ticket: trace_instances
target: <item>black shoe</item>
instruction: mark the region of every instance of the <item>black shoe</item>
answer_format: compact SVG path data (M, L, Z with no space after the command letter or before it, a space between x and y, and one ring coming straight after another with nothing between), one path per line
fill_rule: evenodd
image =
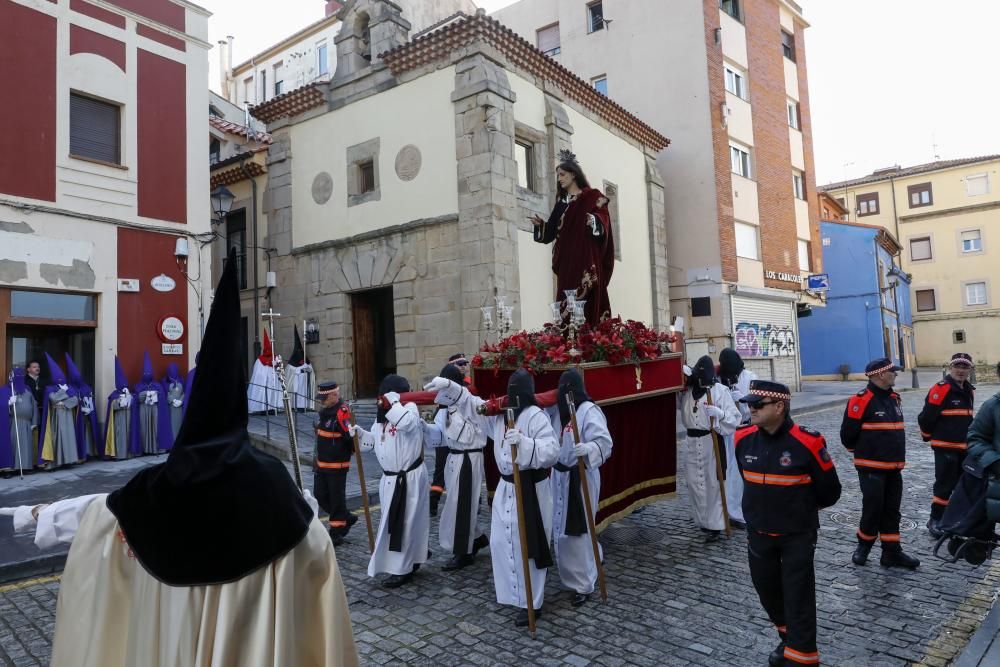
M773 651L769 654L768 663L770 667L777 667L785 665L787 662L784 656L785 642L781 641Z
M354 525L359 521L358 516L357 516L353 514L349 514L347 520L347 524L348 528L352 527Z
M471 565L474 563L474 559L472 555L465 554L467 555L457 555L452 557L446 564L442 566L442 570L447 572L458 570Z
M707 530L704 539L704 543L709 543L714 542L718 540L720 536L720 531L714 530Z
M436 492L431 492L430 499L430 516L437 516L438 512L438 507L440 499L440 494Z
M484 534L474 539L472 546L472 556L475 557L479 550L488 547L489 543L489 538Z
M334 546L341 546L344 542L344 536L338 533L336 533L331 530L329 533L332 542Z
M518 614L515 621L515 627L527 627L529 624L528 614L527 609L521 609ZM534 611L534 614L536 621L541 618L542 613L540 609Z
M590 594L580 593L575 593L573 599L571 603L573 607L578 607L586 603L590 599Z
M852 556L852 561L855 565L862 566L866 564L868 557L874 543L866 542L859 542Z
M412 579L413 575L412 573L404 575L391 575L383 581L383 587L391 589L400 587L407 583Z
M731 518L730 523L731 528L735 530L746 530L746 523L738 520L732 520Z
M939 527L938 521L932 518L928 520L926 525L929 534L933 539L938 539L944 534Z
M888 551L883 550L880 561L880 564L885 567L892 567L897 566L909 569L914 569L918 567L920 563L918 559L909 555L900 549L896 550Z

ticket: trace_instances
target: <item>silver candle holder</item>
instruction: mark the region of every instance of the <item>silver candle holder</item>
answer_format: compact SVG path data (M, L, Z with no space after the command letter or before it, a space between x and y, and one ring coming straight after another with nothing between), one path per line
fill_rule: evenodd
M571 348L568 353L574 360L583 354L576 347L576 337L579 330L586 321L585 308L586 300L577 299L575 290L564 290L565 300L551 303L550 307L555 325L566 335L570 342Z
M490 332L496 330L497 343L512 330L513 324L512 318L514 307L506 305L504 296L494 296L495 306L482 306L481 311L487 342L489 342ZM496 315L494 320L494 311Z

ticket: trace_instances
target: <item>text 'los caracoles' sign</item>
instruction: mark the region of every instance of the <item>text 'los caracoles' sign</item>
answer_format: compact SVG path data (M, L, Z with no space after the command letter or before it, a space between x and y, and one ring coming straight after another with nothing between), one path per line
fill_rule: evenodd
M796 274L766 270L765 273L765 278L780 281L801 284L801 277Z

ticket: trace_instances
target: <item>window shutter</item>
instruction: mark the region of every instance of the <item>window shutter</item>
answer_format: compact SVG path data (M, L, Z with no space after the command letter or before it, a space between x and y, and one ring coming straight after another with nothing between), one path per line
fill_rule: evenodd
M916 290L916 298L917 310L921 312L926 311L931 311L936 309L935 294L933 290Z
M560 40L559 25L557 24L541 29L537 33L537 45L539 50L546 54L561 47Z
M72 155L99 160L120 165L120 152L119 148L120 138L120 108L116 105L103 102L76 94L71 94L70 121L70 151Z

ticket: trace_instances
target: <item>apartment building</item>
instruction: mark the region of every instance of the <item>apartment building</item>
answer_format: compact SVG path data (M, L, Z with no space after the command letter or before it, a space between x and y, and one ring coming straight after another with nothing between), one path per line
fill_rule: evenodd
M4 372L48 352L57 359L69 351L99 396L113 389L114 355L119 356L131 381L138 381L144 351L150 352L157 377L162 377L170 361L186 369L200 343L202 317L209 305L210 271L199 250L209 228L208 166L204 154L208 12L183 0L124 0L107 2L0 0L0 57L9 94L0 108L0 155L0 364Z
M801 277L821 270L813 161L804 31L808 26L800 7L790 0L720 0L653 2L622 0L522 0L492 15L671 139L671 146L657 160L665 185L671 314L685 316L689 357L717 353L725 346L737 348L757 375L799 386L797 312L807 304L822 305L802 290Z
M998 276L996 244L1000 244L997 223L1000 210L1000 155L936 161L910 167L894 166L857 178L820 187L843 206L849 220L886 228L900 241L903 270L912 275L911 298L917 365L935 366L946 362L955 351L971 353L978 364L993 365L1000 361L1000 339L997 335L1000 313L996 291L1000 285L992 279Z

